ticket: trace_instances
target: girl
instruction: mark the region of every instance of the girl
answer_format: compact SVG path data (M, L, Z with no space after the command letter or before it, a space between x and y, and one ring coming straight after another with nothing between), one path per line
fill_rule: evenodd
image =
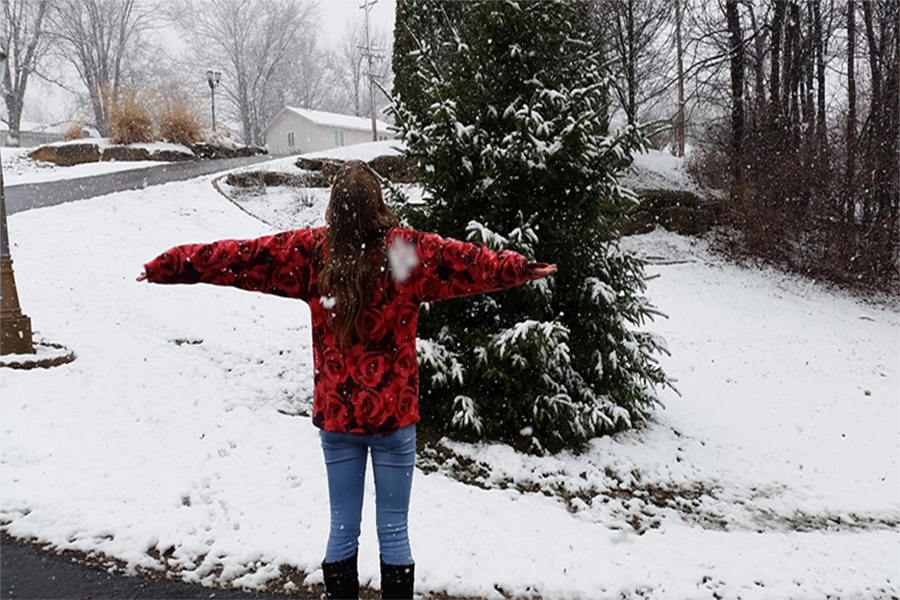
M384 202L378 176L362 161L349 161L335 176L324 228L289 231L252 240L191 244L173 248L146 264L138 280L159 283L205 283L230 286L305 300L311 309L314 362L314 395L313 424L319 428L329 486L331 526L323 568L327 598L358 598L357 552L367 458L371 451L376 493L376 522L381 558L382 598L413 598L414 566L407 533L407 519L416 448L415 423L419 420L416 327L420 303L513 287L554 273L557 266L530 262L512 251L493 252L481 244L471 244L399 227L397 218Z

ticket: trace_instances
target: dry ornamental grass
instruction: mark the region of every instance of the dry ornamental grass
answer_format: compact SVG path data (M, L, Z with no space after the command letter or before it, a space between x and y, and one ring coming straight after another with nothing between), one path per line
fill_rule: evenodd
M158 125L160 139L172 143L190 146L202 139L202 128L194 112L186 102L177 102L166 106L159 116Z
M118 144L148 143L154 141L152 120L144 99L138 98L135 92L128 90L123 93L121 100L113 105L110 116L111 143Z
M67 126L62 135L62 140L67 141L82 139L85 137L84 131L85 123L81 121L73 121Z

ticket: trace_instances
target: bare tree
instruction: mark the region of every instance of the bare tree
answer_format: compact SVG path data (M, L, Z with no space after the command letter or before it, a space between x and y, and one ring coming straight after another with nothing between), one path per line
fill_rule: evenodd
M856 139L856 106L857 102L856 91L855 57L856 47L856 23L855 18L856 8L853 0L848 0L847 9L847 82L848 104L846 131L846 150L845 181L846 195L844 213L845 219L852 222L854 215L854 203L852 195L854 188L855 153Z
M349 21L346 26L345 32L337 47L331 52L328 62L332 80L338 92L333 100L342 111L357 116L364 116L366 82L364 76L366 62L360 47L364 44L362 28L358 21Z
M302 108L316 109L324 107L329 90L328 83L328 53L317 45L317 37L310 36L307 40L303 40L283 71L285 103Z
M2 0L3 19L0 28L0 46L8 55L7 66L4 72L0 74L3 98L7 109L9 132L7 139L7 146L19 146L20 125L24 104L24 99L29 77L33 74L49 48L44 26L49 4L48 0Z
M54 0L49 14L51 36L56 45L57 55L72 64L88 91L97 129L105 136L108 132L108 121L112 102L117 100L123 86L129 78L129 68L140 52L142 35L155 26L155 6L145 0Z
M648 101L657 99L671 88L674 79L669 75L670 61L662 60L663 53L667 51L661 42L667 31L666 23L673 3L669 0L595 0L594 6L599 22L604 23L608 31L608 50L623 72L625 84L618 92L618 99L630 125L638 122L638 113Z
M291 61L304 46L304 41L315 34L314 17L317 7L316 3L287 0L184 0L172 5L171 18L188 35L193 55L206 65L219 67L223 73L221 89L234 114L241 121L245 142L253 144L262 144L262 129L283 105L284 89L278 84Z
M329 68L334 88L337 92L330 103L334 110L362 117L371 117L371 109L368 96L369 84L367 59L364 54L365 42L365 31L361 21L357 19L348 23L343 37L329 57ZM384 58L374 63L375 79L388 88L391 76L390 61L385 58L391 55L390 38L385 32L375 31L372 35L372 49ZM380 112L387 104L387 99L376 88L376 112Z
M742 182L742 157L744 142L744 104L743 99L744 77L744 42L737 2L733 0L725 0L725 10L730 42L731 56L730 62L731 70L732 110L731 114L732 132L732 171L734 183L732 195L736 192L740 193Z

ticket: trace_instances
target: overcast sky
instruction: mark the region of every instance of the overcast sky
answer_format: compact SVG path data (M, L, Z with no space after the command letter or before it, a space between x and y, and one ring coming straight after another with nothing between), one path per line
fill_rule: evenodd
M343 34L346 22L351 19L363 19L364 11L359 7L363 4L362 0L319 0L319 10L322 22L323 43L328 44L329 38L335 39ZM395 0L377 0L376 4L370 8L370 25L377 29L393 31L395 14ZM332 32L332 36L328 36L328 32Z

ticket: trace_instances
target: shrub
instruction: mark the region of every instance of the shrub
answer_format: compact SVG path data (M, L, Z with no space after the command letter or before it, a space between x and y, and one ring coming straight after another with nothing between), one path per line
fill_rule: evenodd
M63 132L62 139L66 141L76 140L85 138L84 131L85 123L81 121L71 121Z
M177 101L167 105L160 114L158 120L159 139L172 143L190 146L199 141L203 138L203 130L195 112L186 101Z
M488 2L464 3L466 29L447 50L448 69L442 69L426 47L417 56L418 77L427 114L421 117L400 98L392 106L407 159L421 174L429 205L424 212L399 203L400 216L415 228L483 244L495 250L510 249L536 260L558 263L559 273L547 279L500 293L436 303L418 321L422 427L438 431L457 429L473 438L500 440L537 451L582 447L592 437L629 428L647 420L658 402L656 390L671 384L657 360L666 351L663 339L640 328L658 312L642 294L646 288L642 262L621 248L615 226L620 215L635 199L617 184L616 174L631 163L631 153L647 146L642 132L632 126L610 139L606 108L614 78L595 50L596 37L584 26L587 4L565 0L537 3Z
M113 103L110 112L110 121L111 143L118 144L146 143L154 141L152 120L144 98L139 98L133 90L126 90L119 101Z

